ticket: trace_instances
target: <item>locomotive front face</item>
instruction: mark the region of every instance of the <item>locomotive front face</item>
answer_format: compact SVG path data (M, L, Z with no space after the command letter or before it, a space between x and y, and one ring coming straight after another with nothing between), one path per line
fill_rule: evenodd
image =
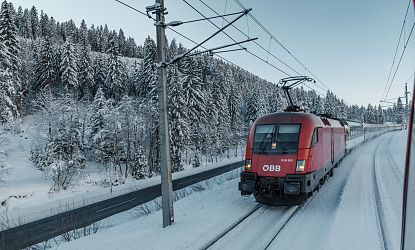
M259 176L282 177L296 172L298 147L301 124L265 124L256 126L252 150L251 167L252 171L256 172Z
M323 126L319 118L311 114L297 113L278 113L259 118L254 124L249 133L246 151L246 158L244 171L241 174L241 180L239 183L239 189L242 195L248 195L253 194L258 202L273 205L286 205L299 204L306 197L313 185L313 176L310 171L312 167L312 143L314 139L313 131L319 126Z
M298 156L304 154L299 150L300 134L302 123L274 123L272 124L259 124L255 126L253 138L250 152L247 152L247 158L245 164L245 170L241 175L241 180L239 187L241 193L247 195L260 192L262 194L270 193L273 197L276 192L280 194L289 195L299 195L301 190L300 181L289 178L297 174L302 173L306 170L306 158Z

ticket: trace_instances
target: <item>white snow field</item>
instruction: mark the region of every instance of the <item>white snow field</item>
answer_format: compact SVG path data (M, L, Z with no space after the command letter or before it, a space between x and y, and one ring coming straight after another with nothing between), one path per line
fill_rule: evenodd
M403 182L402 178L407 132L405 130L384 134L365 143L346 156L333 175L319 191L302 205L289 207L275 207L261 206L239 224L234 224L258 207L252 196L243 198L237 189L238 178L231 180L205 191L196 193L175 202L175 224L163 229L161 211L137 218L130 211L114 216L114 220L122 221L113 227L80 239L60 245L58 249L202 249L234 225L233 229L214 243L209 249L381 249L385 246L389 249L399 249L400 238L402 186Z
M155 185L160 183L160 176L139 180L130 178L122 185L112 187L112 192L109 187L104 187L98 184L105 176L96 164L87 162L85 171L74 183L74 185L67 190L63 190L49 194L50 189L52 185L52 181L46 177L44 173L36 168L30 160L30 154L31 146L42 133L36 125L42 122L40 118L35 116L26 116L18 130L18 133L7 133L5 137L6 142L1 149L6 155L4 162L7 167L7 172L4 176L4 182L0 182L0 230L24 224L63 212L131 192L144 188ZM193 168L188 166L186 170L173 174L173 179L188 176L236 162L241 161L242 156L221 159L216 163L203 164L198 168Z

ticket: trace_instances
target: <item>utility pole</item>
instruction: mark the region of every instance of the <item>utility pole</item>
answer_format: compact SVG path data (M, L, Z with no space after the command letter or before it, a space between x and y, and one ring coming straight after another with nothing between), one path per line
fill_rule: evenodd
M405 91L406 105L406 110L408 110L408 94L411 92L408 92L407 87L407 83L405 83Z
M164 0L156 0L154 6L147 7L147 10L155 11L156 15L156 23L157 55L158 90L159 106L159 134L160 138L161 178L162 205L163 215L163 227L166 227L170 225L174 222L173 201L172 194L172 176L170 160L169 131L168 125L167 86L166 74L165 33L165 19L164 17L165 13Z
M163 215L163 228L171 225L174 221L172 190L172 176L170 158L169 133L168 122L167 90L166 67L171 64L176 62L186 56L191 56L199 53L189 54L193 51L241 18L249 13L253 9L249 9L233 14L240 14L240 15L223 27L218 30L212 35L183 54L177 56L170 61L166 63L166 45L165 28L168 26L177 26L186 22L174 21L166 24L164 16L167 12L164 6L164 0L155 0L155 4L151 6L146 7L147 16L151 17L149 13L156 14L156 22L157 58L158 89L159 105L159 123L161 178L162 205ZM255 40L258 38L252 38L247 40L214 48L207 51L212 52L212 51ZM188 22L201 21L201 20L188 21ZM219 51L223 53L227 51Z
M405 125L407 120L408 122L409 109L408 98L408 94L410 93L407 89L407 83L405 83L405 102L406 100L405 104L406 102L405 109Z

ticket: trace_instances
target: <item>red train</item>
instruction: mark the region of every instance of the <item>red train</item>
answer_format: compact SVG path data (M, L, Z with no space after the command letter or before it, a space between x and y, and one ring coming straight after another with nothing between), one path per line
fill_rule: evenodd
M388 130L396 129L396 126L371 126L366 129L364 124L354 122L349 125L346 121L342 121L300 112L286 112L271 114L258 118L250 129L246 149L246 156L244 170L241 174L241 180L239 184L240 195L248 195L253 194L258 202L271 205L278 205L299 204L320 185L324 183L327 177L333 175L333 169L345 155L349 147L354 147L359 143Z

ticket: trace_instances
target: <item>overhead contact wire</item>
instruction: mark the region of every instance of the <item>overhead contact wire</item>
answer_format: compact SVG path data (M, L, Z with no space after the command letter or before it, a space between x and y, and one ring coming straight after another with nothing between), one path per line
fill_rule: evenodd
M326 91L326 90L330 90L333 94L336 94L332 91L331 91L329 87L321 80L308 68L285 46L268 30L251 14L253 13L248 13L248 16L252 18L254 22L270 36L272 37L274 41L278 44L296 61L306 70L319 82L327 89L323 89ZM244 10L246 9L239 0L233 0ZM343 99L343 100L346 104L351 105L351 104Z
M397 72L399 68L403 57L405 53L406 49L411 37L415 26L415 22L414 22L411 29L410 33L407 40L405 44L402 52L398 63L393 76L391 81L389 85L389 87L386 93L385 98L386 99L390 91L390 89L393 83L396 76Z
M401 40L405 25L407 16L408 14L410 5L412 0L409 0L404 19L400 33L397 45L395 51L392 63L388 76L387 82L385 86L384 93L383 91L382 99L386 99L387 97L385 96L386 90L388 87L390 80L391 74L393 70L393 67L395 63L396 57L399 47L400 42Z
M269 63L265 60L256 55L250 51L246 49L245 51L253 56L267 64L276 69L284 74L288 76L292 76L290 74L272 64ZM185 3L195 11L205 18L206 18L206 16L198 10L195 7L185 0L183 0ZM221 32L226 35L229 38L236 43L237 41L227 33L224 31ZM207 21L208 21L217 28L220 29L218 25L217 25L213 22L212 21L207 19ZM226 18L222 17L228 24L230 23ZM218 15L220 15L215 10L214 12ZM239 46L242 48L243 48L240 44ZM233 23L232 26L234 26Z

